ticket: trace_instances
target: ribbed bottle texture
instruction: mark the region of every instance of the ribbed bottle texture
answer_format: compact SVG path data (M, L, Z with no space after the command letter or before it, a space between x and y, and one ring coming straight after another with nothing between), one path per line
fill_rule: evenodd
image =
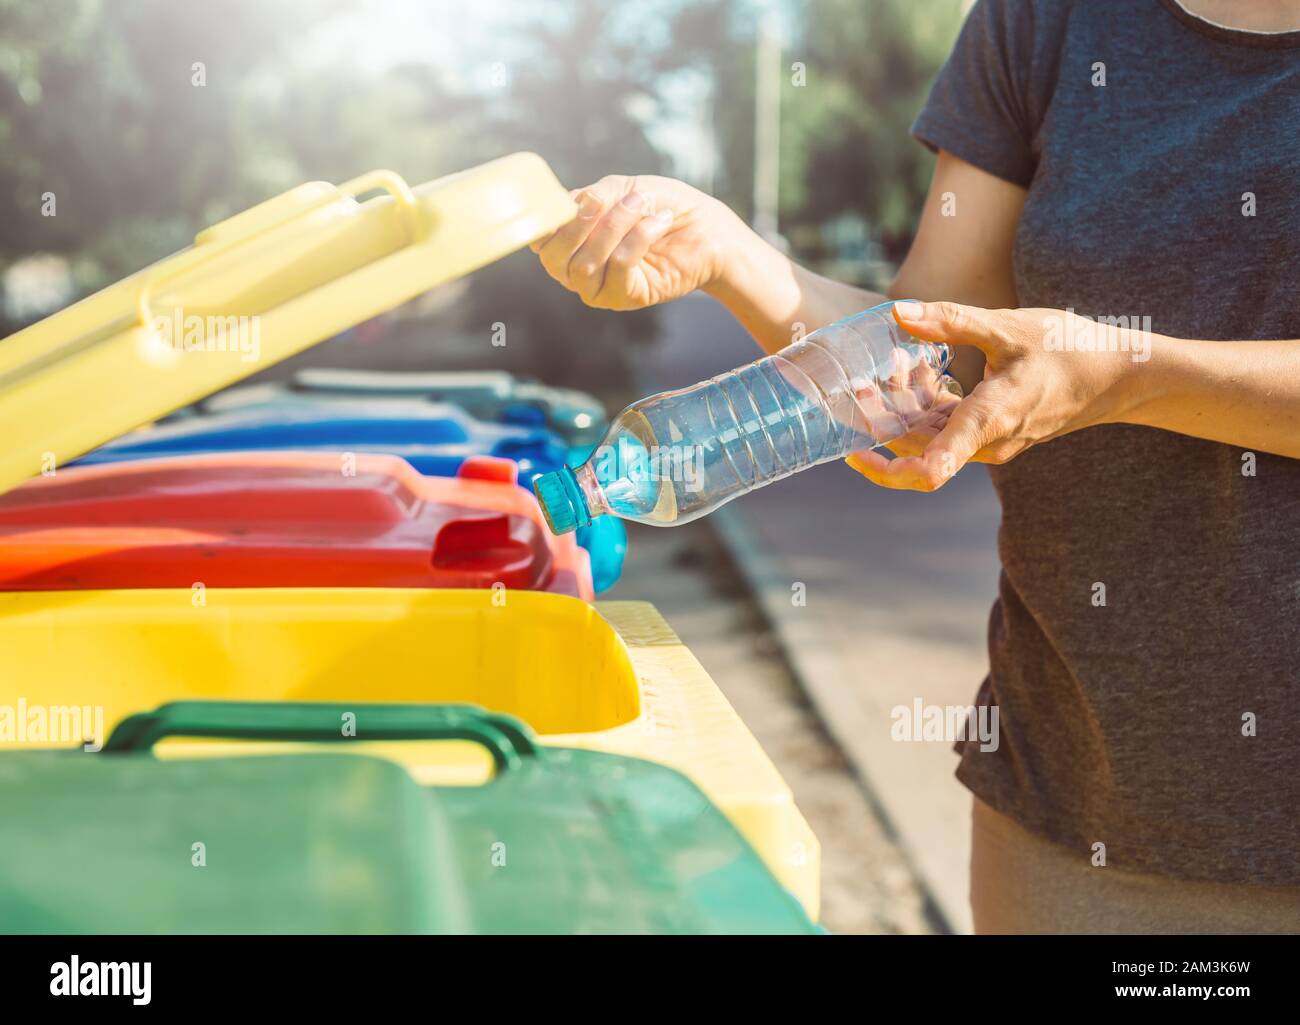
M690 521L745 493L814 465L882 445L912 431L941 422L961 393L955 381L945 373L951 356L947 347L917 340L899 328L887 303L819 330L775 354L688 388L660 393L634 403L621 414L583 465L538 477L536 489L551 527L559 532L583 526L597 516L610 514L656 526Z

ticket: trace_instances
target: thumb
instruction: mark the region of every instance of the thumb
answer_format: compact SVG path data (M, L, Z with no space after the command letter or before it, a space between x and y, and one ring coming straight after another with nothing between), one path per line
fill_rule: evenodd
M924 340L975 346L989 356L1001 349L1001 337L993 312L985 309L945 301L935 302L908 301L896 302L892 308L896 321L908 332Z
M927 446L920 458L922 465L922 478L937 488L949 479L978 453L1002 438L1005 431L1005 417L996 401L991 398L987 389L977 389L971 396L957 404L944 426Z
M1005 417L996 401L992 400L982 384L971 396L958 403L942 428L918 455L900 455L890 461L876 451L855 453L846 460L852 468L877 484L890 488L928 492L937 490L957 473L975 454L1002 435Z

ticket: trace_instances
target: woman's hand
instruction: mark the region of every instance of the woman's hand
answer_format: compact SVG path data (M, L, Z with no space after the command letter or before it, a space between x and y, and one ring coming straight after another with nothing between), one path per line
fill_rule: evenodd
M899 455L891 461L878 451L858 452L848 458L849 465L875 483L892 488L935 491L970 460L1003 464L1033 445L1088 426L1122 420L1129 405L1128 385L1151 353L1151 335L1128 328L1104 325L1064 311L1046 309L988 310L945 302L917 303L897 303L892 309L901 326L920 339L979 347L987 359L983 380L953 409L941 429L907 435L889 446Z
M705 289L722 280L727 250L749 230L727 206L678 180L655 176L609 176L572 194L580 209L575 219L532 246L548 273L592 307L616 310L637 309L673 300L696 290Z

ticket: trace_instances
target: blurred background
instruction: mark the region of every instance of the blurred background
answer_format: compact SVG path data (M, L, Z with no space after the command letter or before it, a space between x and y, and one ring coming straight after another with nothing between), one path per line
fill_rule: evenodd
M202 227L310 179L340 182L372 168L391 168L414 184L520 149L540 152L567 186L578 187L609 173L660 173L679 177L721 198L797 259L838 278L883 290L910 242L933 160L907 133L970 5L962 0L498 0L0 0L0 336L185 246ZM984 671L983 626L996 579L995 510L983 469L973 468L936 496L881 494L838 464L771 487L702 522L669 531L633 527L628 569L613 596L654 600L721 684L790 783L825 849L825 924L838 931L921 932L965 929L965 808L948 745L890 745L889 707L914 700L969 703ZM647 391L688 384L756 357L752 344L719 308L699 297L632 315L591 310L552 282L527 250L263 372L280 379L299 366L356 366L380 369L503 369L595 393L613 411ZM807 606L790 606L792 583L805 586ZM496 323L506 324L508 344L491 344Z
M54 0L44 3L0 0L0 256L5 334L188 243L198 229L306 180L341 181L373 167L389 167L416 183L519 149L536 150L572 188L611 173L661 173L681 177L784 236L795 255L852 279L877 279L905 251L931 167L931 157L908 138L907 128L955 34L963 5L957 0L814 0L806 3L751 0L477 0L473 5L442 0ZM572 381L593 373L592 352L621 353L609 340L653 338L656 315L616 316L591 312L547 282L527 253L473 278L464 293L441 300L447 328L486 339L490 322L506 322L513 336L506 357ZM40 196L55 195L58 215L45 217Z

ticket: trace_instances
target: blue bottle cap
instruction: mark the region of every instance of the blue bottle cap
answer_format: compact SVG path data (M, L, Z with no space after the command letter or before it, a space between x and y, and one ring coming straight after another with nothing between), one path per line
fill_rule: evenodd
M558 535L570 532L591 522L584 498L571 468L566 466L559 470L538 475L533 482L535 492L548 525L554 534Z

